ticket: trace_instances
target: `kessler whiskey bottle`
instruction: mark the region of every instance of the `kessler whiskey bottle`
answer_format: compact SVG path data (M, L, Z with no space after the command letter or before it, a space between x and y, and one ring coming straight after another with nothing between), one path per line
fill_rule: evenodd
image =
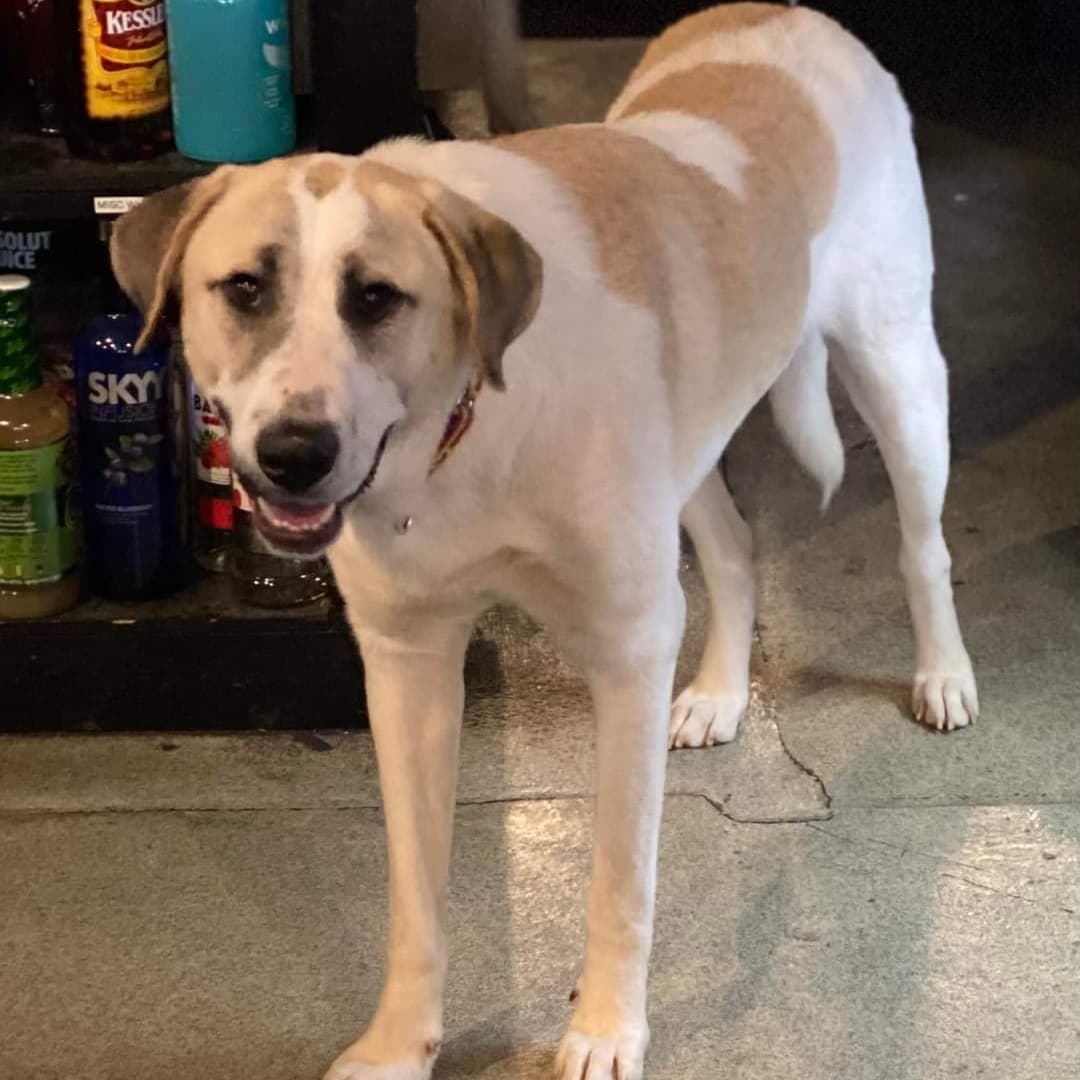
M170 148L172 142L165 9L164 0L56 0L65 90L65 134L70 150L78 156L107 161L130 160L152 156Z

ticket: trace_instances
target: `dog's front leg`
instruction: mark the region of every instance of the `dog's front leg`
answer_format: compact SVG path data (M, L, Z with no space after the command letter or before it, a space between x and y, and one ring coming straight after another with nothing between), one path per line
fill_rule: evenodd
M652 940L658 840L663 800L669 706L676 657L683 626L684 600L677 582L669 600L662 601L635 627L619 627L625 634L616 645L606 641L586 647L585 662L596 714L597 764L593 867L586 914L587 934L585 961L574 1016L557 1055L556 1074L559 1080L641 1080L649 1035L646 1012L647 969Z
M367 700L376 749L388 836L390 872L390 920L387 976L377 1010L365 1034L337 1059L325 1080L428 1080L442 1037L442 1002L446 967L445 910L463 700L463 666L470 626L411 620L389 636L355 626L364 662Z

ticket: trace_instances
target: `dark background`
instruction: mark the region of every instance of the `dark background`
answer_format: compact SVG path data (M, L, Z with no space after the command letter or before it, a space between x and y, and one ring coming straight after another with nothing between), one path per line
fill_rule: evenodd
M899 79L915 114L962 124L1008 142L1037 145L1039 152L1058 158L1080 159L1080 0L820 0L806 5L829 14L862 39ZM522 0L523 30L527 36L653 36L677 18L708 6L707 0Z
M876 44L883 58L899 59L932 54L943 60L957 59L953 51L964 48L1017 56L1033 49L1076 61L1080 36L1080 7L1075 0L821 0L807 5L835 17L865 39ZM522 19L525 36L635 36L656 34L675 19L709 5L695 0L522 0Z

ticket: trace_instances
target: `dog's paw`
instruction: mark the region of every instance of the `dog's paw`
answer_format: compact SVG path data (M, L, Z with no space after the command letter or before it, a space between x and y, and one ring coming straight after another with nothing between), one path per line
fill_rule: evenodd
M648 1045L648 1031L626 1031L611 1037L588 1035L572 1027L564 1037L556 1057L555 1072L556 1080L639 1080L643 1077L645 1053Z
M915 677L912 698L912 708L915 718L938 731L948 731L967 726L977 720L979 709L977 691L973 674L969 668L952 672L918 672Z
M418 1057L413 1060L403 1060L388 1062L376 1062L364 1045L363 1039L348 1048L330 1067L323 1080L430 1080L434 1064L439 1048L439 1043L433 1040L424 1044Z
M673 749L702 747L731 742L736 736L741 719L747 707L747 696L733 693L704 694L689 686L677 697L672 707L669 730L669 748Z

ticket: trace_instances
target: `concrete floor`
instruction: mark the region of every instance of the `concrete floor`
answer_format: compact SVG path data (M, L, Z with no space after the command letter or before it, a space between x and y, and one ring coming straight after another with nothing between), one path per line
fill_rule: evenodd
M754 414L731 450L731 483L754 527L761 574L754 705L736 744L670 758L651 1007L650 1080L937 1080L1073 1080L1080 1072L1080 390L1080 271L1073 239L1080 212L1080 171L935 125L919 129L939 254L939 329L952 366L955 465L946 514L960 614L980 682L983 716L975 729L944 737L919 728L905 711L912 649L895 558L897 535L890 493L875 447L844 402L837 402L848 459L847 481L824 519L815 513L817 494L778 443L766 415ZM379 988L385 915L384 844L369 737L328 731L323 735L7 737L0 741L0 1072L1 1080L313 1080L363 1023ZM547 1077L579 962L588 853L592 754L584 692L541 633L513 615L495 615L481 633L501 659L503 688L474 687L468 709L455 860L447 1037L438 1079ZM586 119L608 98L639 47L616 43L541 45L532 58L545 118ZM684 672L702 639L703 596L690 558L684 573L692 611Z

